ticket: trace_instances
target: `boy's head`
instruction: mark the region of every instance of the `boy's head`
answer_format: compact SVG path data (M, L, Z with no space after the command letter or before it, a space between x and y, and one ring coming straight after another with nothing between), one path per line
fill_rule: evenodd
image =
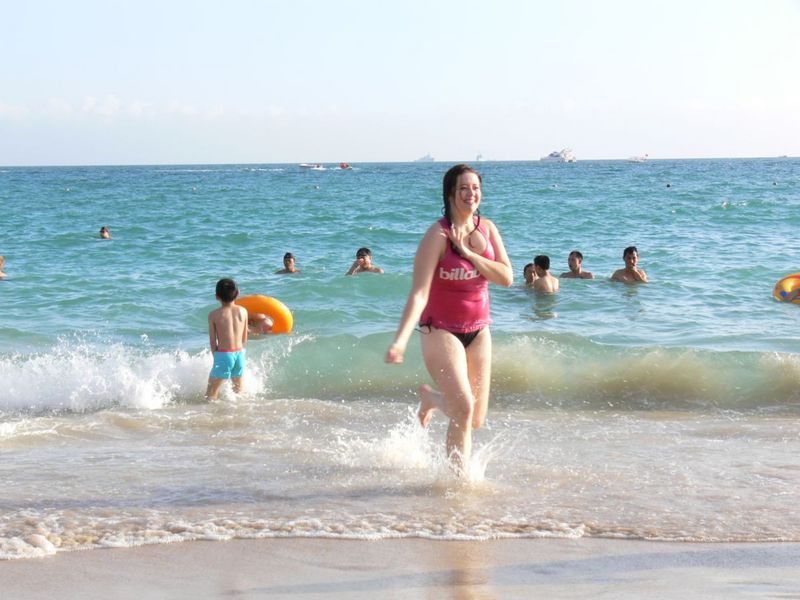
M286 268L288 268L295 262L295 258L293 254L290 252L286 252L283 258L283 263Z
M239 296L239 290L235 280L228 278L223 278L218 281L216 285L216 296L222 303L231 303Z
M540 269L545 271L549 270L550 266L550 261L549 256L543 255L537 255L534 259L534 265Z
M638 255L638 251L636 246L629 246L624 249L623 254L623 259L627 258L629 255L633 255L634 254Z

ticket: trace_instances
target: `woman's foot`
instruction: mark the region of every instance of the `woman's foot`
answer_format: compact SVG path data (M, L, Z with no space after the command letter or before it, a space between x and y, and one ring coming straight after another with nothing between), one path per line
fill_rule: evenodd
M440 396L440 393L434 390L427 384L423 384L418 389L418 394L420 398L420 406L418 410L418 416L420 423L423 428L427 427L432 417L433 412L438 406Z

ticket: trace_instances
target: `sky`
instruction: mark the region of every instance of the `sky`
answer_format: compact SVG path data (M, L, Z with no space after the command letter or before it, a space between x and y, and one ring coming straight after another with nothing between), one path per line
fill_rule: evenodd
M437 160L535 160L555 149L571 148L579 159L619 159L646 154L653 158L800 156L800 0L571 0L567 2L530 0L340 0L333 2L302 0L70 0L0 0L0 165L188 164L410 161L430 153Z

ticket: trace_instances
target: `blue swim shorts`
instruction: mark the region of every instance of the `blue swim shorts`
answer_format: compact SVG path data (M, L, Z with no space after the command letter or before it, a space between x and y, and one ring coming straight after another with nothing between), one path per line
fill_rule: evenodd
M218 379L240 378L244 372L245 364L245 348L237 351L221 351L213 352L214 362L209 378Z

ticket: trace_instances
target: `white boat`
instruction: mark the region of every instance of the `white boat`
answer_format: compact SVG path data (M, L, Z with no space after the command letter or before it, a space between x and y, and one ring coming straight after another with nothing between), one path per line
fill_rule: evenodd
M298 165L300 166L299 167L307 169L316 170L325 170L325 167L323 165L316 163L302 163Z
M419 158L414 161L415 162L434 162L434 158L429 154L426 154L426 155Z
M577 159L570 149L563 149L560 151L554 151L546 156L540 158L540 161L554 163L569 163L576 162Z
M627 162L632 163L643 163L647 162L648 158L648 154L643 154L645 155L637 156L633 156L627 159Z

